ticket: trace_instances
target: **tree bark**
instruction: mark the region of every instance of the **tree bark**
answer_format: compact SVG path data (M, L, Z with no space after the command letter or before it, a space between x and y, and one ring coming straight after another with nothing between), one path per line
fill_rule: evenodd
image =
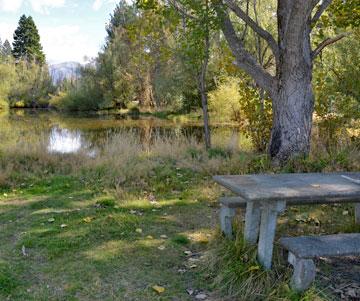
M272 94L273 106L273 124L269 149L269 153L276 163L283 164L293 157L307 155L310 149L310 142L312 123L312 118L314 107L314 99L311 81L312 81L312 65L310 35L311 29L311 14L313 7L312 1L306 0L299 1L287 0L278 0L278 28L279 62L277 68L277 77L275 89Z
M267 92L271 97L273 104L273 123L269 148L269 153L274 162L283 165L290 159L299 156L308 154L310 149L310 141L312 122L312 116L314 108L314 99L311 82L312 78L312 53L310 40L311 26L314 21L311 13L320 0L278 0L277 18L278 22L278 39L276 43L269 32L263 29L257 22L253 20L238 6L234 0L223 0L228 7L270 46L276 61L276 76L269 74L252 54L245 49L243 42L239 39L231 20L227 11L218 10L223 20L222 29L224 34L236 60L236 64L251 76L259 87ZM319 11L324 11L320 6Z
M206 76L208 67L210 52L210 33L208 25L208 20L205 21L204 44L204 56L199 77L199 86L201 97L203 115L204 123L204 134L205 146L208 151L211 147L211 136L209 122L208 103L208 99L206 81ZM206 18L208 17L208 13L209 5L208 0L205 1L206 7Z
M202 107L204 124L204 136L206 150L211 148L211 136L209 123L208 104L208 99L206 83L206 75L208 66L209 56L209 52L210 44L209 37L210 36L206 35L205 40L205 54L201 70L199 77L199 88L201 96Z

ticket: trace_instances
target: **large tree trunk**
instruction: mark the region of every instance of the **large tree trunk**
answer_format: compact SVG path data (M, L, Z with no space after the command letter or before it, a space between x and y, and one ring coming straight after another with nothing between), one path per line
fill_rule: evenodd
M154 107L155 105L153 90L153 88L151 78L151 74L149 70L147 70L144 76L141 80L141 89L139 97L139 102L141 107L144 108L149 109Z
M344 35L325 40L317 46L315 50L311 51L310 35L312 27L317 22L332 0L278 0L277 20L278 24L278 41L255 21L244 11L236 0L222 0L228 9L223 10L219 5L217 12L222 21L222 30L236 60L236 64L252 77L258 86L263 89L271 96L273 103L273 124L269 152L274 162L283 165L290 159L299 156L308 155L310 148L310 144L312 121L312 116L314 108L314 99L311 82L312 76L312 61L321 51L325 47L341 39ZM274 56L276 64L276 75L274 76L267 71L245 47L244 42L237 33L228 11L233 13L262 38L266 41ZM316 9L315 13L311 16L314 9Z
M272 158L277 162L281 164L294 157L308 154L310 149L310 140L312 124L312 117L314 106L314 99L311 82L312 78L312 64L310 39L312 2L308 0L297 1L289 0L278 0L278 19L279 59L277 67L277 78L272 96L273 102L273 124L269 152Z

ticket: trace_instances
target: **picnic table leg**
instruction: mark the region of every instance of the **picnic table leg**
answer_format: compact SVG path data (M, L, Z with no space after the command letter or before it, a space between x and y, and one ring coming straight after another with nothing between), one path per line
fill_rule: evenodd
M259 240L258 247L258 259L260 263L266 270L270 270L271 268L273 249L273 245L275 234L278 213L282 212L285 209L286 203L285 201L280 201L276 202L271 202L263 203L261 210L261 220Z
M222 205L220 209L220 222L222 234L223 232L227 238L232 239L233 236L232 231L232 222L234 217L236 213L236 211L234 208L230 208L226 206Z
M355 206L355 222L356 224L360 224L360 203L356 203Z
M260 217L261 213L260 206L261 204L258 202L247 202L246 212L245 219L245 224L244 237L246 242L250 244L256 244L258 239L260 223Z

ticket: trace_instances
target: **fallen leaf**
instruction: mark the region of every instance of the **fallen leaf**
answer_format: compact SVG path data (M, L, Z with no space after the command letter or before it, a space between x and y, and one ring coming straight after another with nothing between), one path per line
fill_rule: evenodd
M169 238L168 237L167 235L161 235L160 238L165 239Z
M64 228L68 226L65 224L61 224L61 226L59 227Z
M51 217L53 218L49 218L48 221L50 223L51 223L55 222L55 218Z
M163 293L165 290L165 288L161 286L155 285L152 287L154 291L155 291L159 294Z
M145 238L149 239L153 239L153 236L149 235Z
M260 269L261 268L257 265L253 265L255 266L251 266L248 270L249 271L255 271Z
M136 231L136 232L140 234L144 231L140 228L137 228Z
M159 246L158 249L162 251L166 249L167 248L163 245Z
M22 247L22 252L23 256L28 256L27 252L26 254L26 249L24 245Z
M95 218L91 217L86 217L82 219L84 220L83 221L86 223L89 223Z
M349 211L348 210L344 210L342 213L343 216L344 214L344 216L349 214Z

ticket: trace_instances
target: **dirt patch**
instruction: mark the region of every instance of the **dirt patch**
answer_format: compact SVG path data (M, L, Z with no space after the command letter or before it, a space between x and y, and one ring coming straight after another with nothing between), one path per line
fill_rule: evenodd
M318 274L321 285L326 288L326 291L330 293L334 300L360 301L360 257L348 257L344 258L320 258L319 261L321 267Z

